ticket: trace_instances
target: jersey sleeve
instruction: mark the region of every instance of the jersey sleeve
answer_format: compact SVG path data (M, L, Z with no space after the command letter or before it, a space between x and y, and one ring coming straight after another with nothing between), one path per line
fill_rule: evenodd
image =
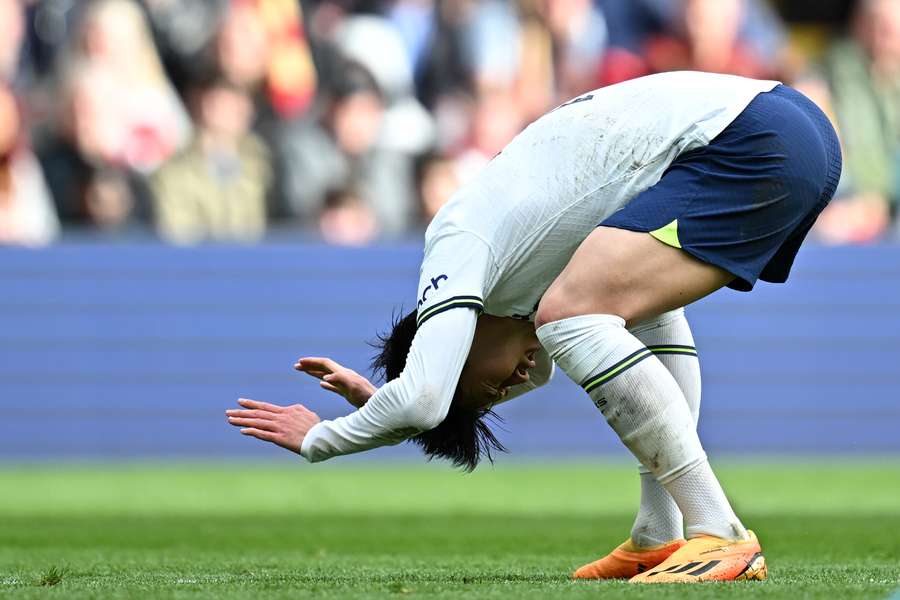
M488 245L478 236L468 232L457 231L441 234L438 238L428 240L420 274L417 303L417 323L420 327L427 321L444 312L459 308L467 308L475 310L478 315L484 310L484 297L486 293L487 284L492 268L492 258Z
M302 443L300 454L312 463L336 456L354 453L382 446L396 444L423 431L432 429L441 423L447 415L461 372L471 346L478 314L473 309L442 312L429 319L417 331L407 358L406 367L399 377L382 386L363 407L347 416L319 423L310 430Z

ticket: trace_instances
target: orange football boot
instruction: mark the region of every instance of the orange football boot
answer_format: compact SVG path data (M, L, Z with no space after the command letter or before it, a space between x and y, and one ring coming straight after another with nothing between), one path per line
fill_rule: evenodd
M759 581L767 579L767 566L756 535L749 530L749 540L737 541L710 536L700 536L691 539L659 565L629 579L633 583L692 583L708 581L730 581L753 580Z
M664 544L645 548L637 547L630 538L605 557L579 568L572 576L576 579L628 579L660 564L687 542L683 538Z

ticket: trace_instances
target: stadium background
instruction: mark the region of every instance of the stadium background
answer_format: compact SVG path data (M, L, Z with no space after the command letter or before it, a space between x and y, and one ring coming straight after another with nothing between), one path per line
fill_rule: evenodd
M510 455L472 478L444 478L442 465L414 469L418 451L407 444L308 468L288 453L242 437L225 423L223 412L239 395L279 403L303 402L327 418L350 409L290 369L298 355L328 355L366 373L371 340L400 306L413 303L424 228L438 207L530 120L584 90L662 70L699 69L781 79L802 89L828 112L841 133L846 161L838 196L812 233L788 286L761 285L750 295L725 291L690 308L705 380L700 434L732 493L764 523L826 533L820 544L833 546L840 523L856 532L872 570L859 577L881 591L895 589L900 548L886 536L898 517L900 434L900 249L896 214L900 182L900 0L700 0L324 0L0 0L0 407L7 419L0 445L0 589L1 596L53 579L56 565L88 589L128 590L132 543L179 556L192 543L168 533L166 514L202 519L197 540L242 552L259 540L248 533L228 542L210 536L206 514L282 513L327 537L332 528L377 549L387 528L411 527L424 540L392 551L424 552L434 520L449 519L435 541L462 555L487 530L501 540L518 540L486 520L462 527L447 515L509 512L514 530L533 528L553 548L575 539L582 553L596 544L575 521L517 522L514 515L544 512L592 518L616 537L627 528L637 488L630 460L589 402L564 378L499 410ZM169 592L196 584L214 597L224 593L211 573L238 555L212 558L193 547L208 580L182 580L189 557L141 571ZM363 566L357 585L405 594L385 560ZM342 568L345 542L303 549L327 568ZM494 558L483 559L487 584L535 583L528 579L494 580ZM335 514L315 526L307 517L328 511L314 499L326 497ZM85 555L87 529L110 537ZM311 576L286 582L287 588L334 583ZM801 493L824 480L831 484L811 501ZM557 568L568 569L573 559L559 553ZM482 551L515 552L501 542ZM845 522L833 512L854 505ZM108 518L131 514L144 522ZM606 483L628 482L621 493Z

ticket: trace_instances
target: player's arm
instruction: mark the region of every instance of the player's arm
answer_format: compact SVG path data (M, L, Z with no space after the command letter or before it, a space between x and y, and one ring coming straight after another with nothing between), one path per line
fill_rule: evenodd
M316 357L300 358L293 368L320 380L320 387L341 396L356 408L362 407L378 389L367 379L355 371L344 366L329 358ZM542 347L535 355L535 367L529 372L530 376L527 382L510 387L508 392L498 404L506 402L547 384L553 377L555 370L554 362Z
M446 417L473 340L478 314L483 308L484 291L493 262L489 245L474 234L450 228L437 228L437 233L426 235L426 249L421 271L418 296L417 329L400 376L374 391L368 381L354 373L343 371L342 389L336 380L319 368L323 387L332 386L360 409L348 415L329 421L318 422L318 417L300 405L286 408L293 412L255 413L249 415L241 410L228 411L229 421L234 425L243 427L242 432L277 444L299 453L312 462L397 443L440 424ZM303 428L286 422L293 413L304 416ZM321 365L333 369L336 365Z
M359 410L345 417L321 423L312 428L302 443L301 454L312 462L398 442L438 426L446 417L473 340L478 314L483 308L483 300L493 263L490 247L483 239L471 233L433 222L426 236L425 256L420 273L417 302L417 329L400 376L378 389Z
M439 425L446 416L473 339L478 312L469 308L459 308L437 314L420 325L410 349L405 368L399 377L376 390L355 413L329 421L320 421L316 415L301 405L283 407L246 400L238 401L245 408L227 411L229 423L243 428L240 432L271 442L300 454L313 463L335 456L354 453L382 446L395 444ZM365 394L367 381L355 380L357 394L351 404L360 401ZM302 420L301 424L289 422L295 417Z
M312 462L317 462L334 456L348 454L397 443L440 424L446 416L474 336L477 314L473 309L462 308L444 312L429 319L420 326L412 343L404 370L399 377L379 388L358 411L332 421L323 421L311 429L302 444L300 454Z

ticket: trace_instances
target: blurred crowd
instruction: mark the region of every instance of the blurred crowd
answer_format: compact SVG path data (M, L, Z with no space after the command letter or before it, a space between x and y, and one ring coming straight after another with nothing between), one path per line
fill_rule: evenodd
M838 126L845 154L845 172L836 199L819 220L815 235L827 243L862 243L897 237L897 206L900 199L900 0L860 0L851 4L846 21L811 29L785 26L775 5L757 0L0 0L0 244L43 245L66 235L130 239L149 235L182 245L206 241L251 242L284 232L351 246L418 233L446 200L529 122L556 105L584 91L659 71L691 69L777 79L793 84L818 101Z

